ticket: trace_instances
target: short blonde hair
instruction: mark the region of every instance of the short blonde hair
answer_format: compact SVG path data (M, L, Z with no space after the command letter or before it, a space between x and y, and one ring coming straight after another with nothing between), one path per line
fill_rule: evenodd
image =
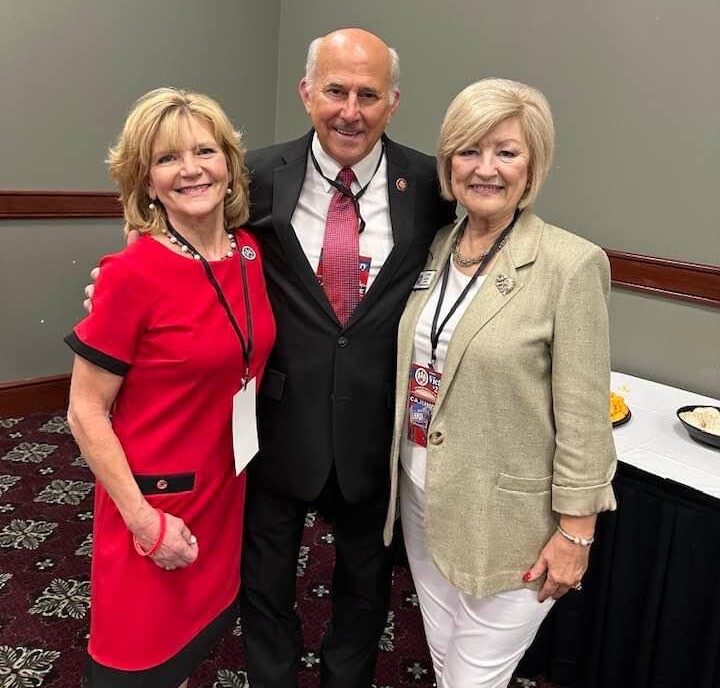
M540 91L523 83L504 79L488 78L471 84L458 94L451 103L443 120L437 148L437 164L442 196L449 200L454 200L451 185L451 163L453 155L462 149L475 144L500 123L507 119L517 117L529 148L528 186L518 204L521 209L531 205L536 199L551 167L554 149L554 127L552 115L548 101Z
M248 173L245 164L245 151L240 133L236 131L217 102L204 94L166 87L150 91L137 100L127 118L115 145L110 148L108 160L110 175L118 187L125 217L125 232L135 229L143 233L158 234L166 229L166 216L161 204L157 202L154 210L149 208L148 184L153 144L159 136L176 145L188 120L195 117L207 123L224 154L228 165L231 193L226 196L224 203L224 220L226 229L243 225L249 217Z

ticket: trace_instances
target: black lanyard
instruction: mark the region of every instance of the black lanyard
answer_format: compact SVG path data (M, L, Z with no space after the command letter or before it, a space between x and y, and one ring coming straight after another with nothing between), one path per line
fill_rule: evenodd
M351 199L353 203L355 211L359 221L359 228L358 233L362 233L366 225L360 211L359 199L364 195L379 169L385 154L385 145L383 141L381 149L381 154L378 160L376 167L367 183L355 194L348 187L334 179L327 177L322 170L315 156L311 145L310 150L311 160L316 170L324 180L344 196Z
M245 363L245 370L243 378L243 386L246 387L250 377L250 363L254 345L253 338L253 324L251 304L249 294L245 258L240 251L240 264L243 287L243 292L247 323L248 337L246 341L229 304L208 262L194 247L186 238L179 234L166 217L166 224L169 233L190 251L192 255L197 256L202 264L208 279L215 290L219 301L224 309L232 327L240 341Z
M510 225L503 230L483 258L470 280L456 300L439 326L438 322L444 299L448 281L452 257L451 253L443 269L441 287L438 301L432 322L430 335L431 345L431 356L429 367L433 369L436 362L436 352L441 334L450 319L474 285L481 273L495 256L507 239L520 213L516 212ZM464 232L467 222L466 218L462 231Z

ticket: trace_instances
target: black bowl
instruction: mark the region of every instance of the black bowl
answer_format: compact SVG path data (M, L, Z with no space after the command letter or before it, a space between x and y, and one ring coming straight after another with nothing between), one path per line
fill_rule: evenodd
M612 421L612 427L614 428L623 425L629 421L631 419L632 415L632 414L629 408L627 414L618 420L616 421Z
M680 413L688 411L693 411L697 408L708 407L707 405L695 405L683 406L677 410L677 416L688 432L691 438L698 442L712 446L716 448L720 448L720 436L707 432L687 422L680 417ZM720 409L719 407L711 407Z

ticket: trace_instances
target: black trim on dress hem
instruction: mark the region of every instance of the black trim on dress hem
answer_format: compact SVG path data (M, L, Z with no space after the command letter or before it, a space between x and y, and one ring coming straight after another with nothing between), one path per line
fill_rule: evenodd
M237 598L233 602L192 639L189 643L171 658L159 665L143 670L126 670L116 669L100 664L89 655L84 677L83 688L177 688L210 653L217 645L230 625L237 618ZM123 640L119 636L118 643ZM171 577L167 583L171 584Z

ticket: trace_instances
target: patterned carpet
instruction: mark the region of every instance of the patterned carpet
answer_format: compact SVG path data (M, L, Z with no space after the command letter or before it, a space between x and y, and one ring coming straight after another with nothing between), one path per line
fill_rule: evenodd
M40 413L21 418L0 418L0 688L69 688L78 686L85 655L89 608L89 570L91 545L93 479L60 413ZM392 605L380 646L375 688L427 688L434 685L431 665L425 645L416 597L408 569L401 564L395 568ZM314 513L309 511L297 569L299 613L303 621L306 648L303 654L300 688L311 688L318 685L318 651L324 624L329 615L330 575L334 553L331 527ZM239 619L210 658L195 672L189 688L248 688L241 647L242 626ZM544 681L519 678L512 683L513 688L554 688Z

